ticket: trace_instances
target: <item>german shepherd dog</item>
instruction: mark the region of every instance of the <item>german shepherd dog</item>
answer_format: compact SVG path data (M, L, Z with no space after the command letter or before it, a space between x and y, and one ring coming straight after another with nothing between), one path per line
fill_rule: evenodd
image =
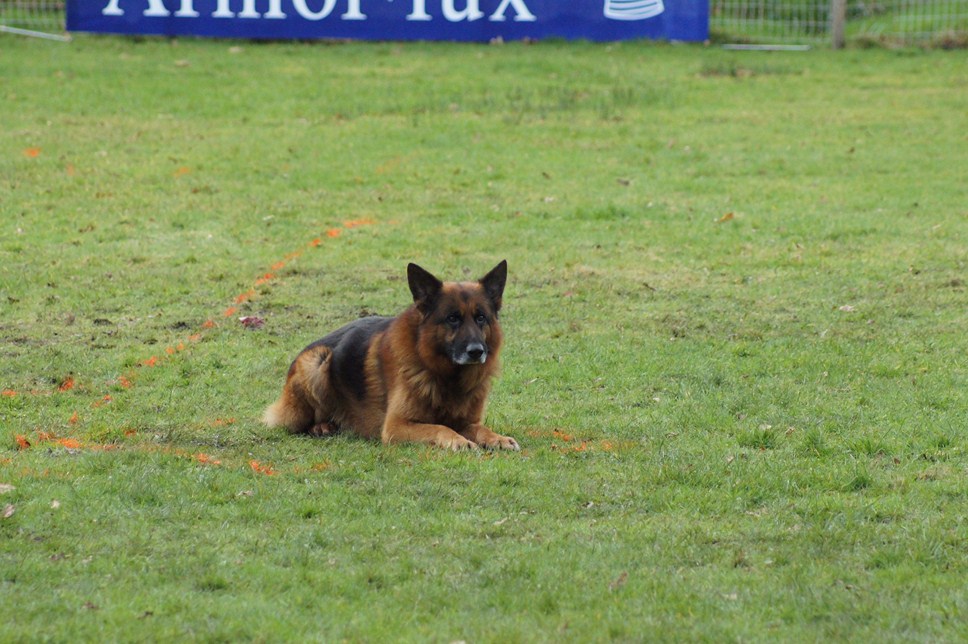
M322 436L346 429L368 439L380 438L385 443L418 442L453 450L482 448L520 450L515 439L495 433L482 423L492 377L497 373L502 334L498 318L507 276L507 261L503 261L477 282L443 282L416 264L408 264L408 281L414 303L397 317L368 316L348 324L306 347L291 364L281 397L265 411L264 421L270 426L284 426L291 432Z

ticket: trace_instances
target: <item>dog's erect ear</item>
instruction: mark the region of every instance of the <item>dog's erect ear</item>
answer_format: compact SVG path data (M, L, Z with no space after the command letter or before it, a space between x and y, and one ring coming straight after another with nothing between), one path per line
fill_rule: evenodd
M431 308L443 285L441 281L429 272L414 263L410 263L407 268L408 280L409 286L418 309L425 311Z
M479 280L494 307L495 312L499 311L501 307L503 294L507 278L507 261L503 260L485 276Z

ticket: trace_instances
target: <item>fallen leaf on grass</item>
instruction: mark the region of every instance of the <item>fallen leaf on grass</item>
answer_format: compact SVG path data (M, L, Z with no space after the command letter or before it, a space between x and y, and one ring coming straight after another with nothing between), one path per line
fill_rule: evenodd
M838 310L842 312L852 312L857 311L855 307L851 305L844 305L838 308Z
M64 392L71 390L75 387L75 379L71 376L69 376L59 385L58 390Z
M729 212L725 214L722 217L717 220L717 223L724 223L732 220L736 217L735 216L733 212Z
M3 390L2 392L2 396L12 398L17 396L17 392L13 390Z
M16 487L10 484L0 484L0 494L3 494L8 493L16 489Z
M202 453L197 453L194 457L197 462L204 464L221 465L221 461L213 458L206 454Z
M11 504L7 504L4 508L2 515L0 515L4 519L10 518L15 512L15 506Z
M271 476L276 474L276 471L272 467L268 465L264 465L260 463L256 460L249 460L249 466L254 472Z
M624 586L627 581L628 577L627 571L623 571L618 577L609 584L609 590L613 592Z
M29 441L25 436L21 435L16 435L15 438L19 449L27 449L32 446Z
M27 147L23 151L24 156L31 158L36 158L40 156L41 152L41 148L35 147Z
M50 505L51 509L59 509L61 504L58 500L52 500Z
M239 320L243 327L251 329L258 329L263 327L265 323L264 319L254 316L246 316L239 318Z
M173 176L177 178L183 176L190 174L193 171L188 167L183 166L178 168L174 171Z

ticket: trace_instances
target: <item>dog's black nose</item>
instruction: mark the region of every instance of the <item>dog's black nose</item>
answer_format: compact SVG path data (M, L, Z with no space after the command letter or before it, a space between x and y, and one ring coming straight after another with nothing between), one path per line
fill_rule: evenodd
M475 362L479 361L485 353L485 349L483 345L479 343L468 344L466 351L467 354L470 359Z

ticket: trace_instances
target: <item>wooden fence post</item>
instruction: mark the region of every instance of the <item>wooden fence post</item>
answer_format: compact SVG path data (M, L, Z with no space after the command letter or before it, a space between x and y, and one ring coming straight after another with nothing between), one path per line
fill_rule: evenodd
M831 0L831 20L830 24L831 36L832 49L842 49L845 45L846 2L846 0Z

